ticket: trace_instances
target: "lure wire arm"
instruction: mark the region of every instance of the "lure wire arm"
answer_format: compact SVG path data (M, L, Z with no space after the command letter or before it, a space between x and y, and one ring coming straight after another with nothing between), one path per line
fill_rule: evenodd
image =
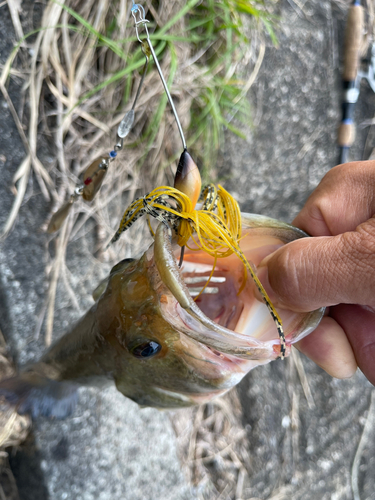
M134 119L134 110L140 94L143 85L149 62L149 56L147 52L148 47L143 46L149 42L141 42L142 46L141 48L146 60L143 68L142 73L141 79L131 108L125 115L121 121L118 127L117 131L118 143L115 145L122 149L123 145L123 140L129 133L133 125ZM137 37L139 41L139 39L137 30Z
M187 147L184 135L180 121L176 110L174 104L173 100L169 91L161 69L157 58L149 37L148 37L147 41L148 41L150 47L151 53L153 57L160 77L166 93L174 115L175 119L180 135L184 151Z
M141 79L139 84L135 98L131 109L134 111L135 107L136 104L140 94L141 89L143 85L148 66L149 62L149 58L143 46L143 42L142 45L142 51L145 57L146 61L143 68L142 73Z
M137 38L140 43L142 43L139 34L138 28L141 24L145 31L148 44L158 72L161 80L169 102L172 109L179 132L183 146L184 151L187 147L184 135L182 128L172 97L170 93L158 60L151 42L147 25L149 22L145 17L145 11L142 5L138 4L135 4L133 0L133 6L131 10L133 17L135 21L135 26ZM139 19L136 18L138 13Z

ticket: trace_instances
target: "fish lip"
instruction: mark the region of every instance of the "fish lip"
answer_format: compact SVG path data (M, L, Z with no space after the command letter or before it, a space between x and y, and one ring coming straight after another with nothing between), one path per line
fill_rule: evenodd
M264 341L257 339L246 334L241 334L219 325L206 316L195 303L188 290L176 261L172 245L172 234L169 227L162 223L156 228L154 244L154 260L162 281L169 290L177 302L174 312L165 304L161 304L163 315L169 323L193 339L221 353L249 360L269 360L276 359L280 354L280 339L275 339ZM290 344L286 350L290 353Z
M181 271L177 264L176 256L177 244L172 247L172 231L168 226L161 224L157 227L153 249L153 260L163 285L169 290L169 298L164 304L160 300L160 308L163 316L174 328L195 340L222 353L249 360L258 360L259 364L281 357L281 344L276 332L265 331L257 336L253 330L240 328L240 333L224 327L207 317L190 295L190 291L185 282ZM262 216L251 214L241 214L243 229L258 231L254 234L266 235L284 244L299 238L307 236L304 232L285 223ZM324 312L324 307L299 316L293 316L285 330L286 344L286 357L290 354L292 344L300 340L314 330L322 319ZM171 307L173 301L173 310Z

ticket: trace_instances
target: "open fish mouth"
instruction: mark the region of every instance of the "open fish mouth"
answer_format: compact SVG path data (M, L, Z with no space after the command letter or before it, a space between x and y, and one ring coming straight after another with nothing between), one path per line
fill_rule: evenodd
M214 263L213 257L189 244L190 249L186 249L183 264L179 269L178 262L180 247L172 244L168 228L161 223L156 231L154 247L154 258L161 280L171 293L160 292L159 297L162 315L175 329L206 346L216 353L227 355L229 361L232 356L248 360L257 360L259 365L280 356L280 341L275 324L266 306L259 295L252 279L248 276L244 289L240 292L244 277L244 266L235 254L217 261L212 277L205 289L200 293L210 276ZM240 243L241 249L254 269L268 255L281 246L295 239L307 236L304 232L287 224L266 217L247 214L242 214L243 236ZM290 354L290 346L314 330L320 322L324 312L324 308L307 313L299 313L284 309L276 308L283 322L286 341L286 355Z
M73 329L53 345L40 361L16 377L0 382L0 393L24 412L61 418L69 413L74 405L76 383L92 383L114 380L119 391L141 405L162 408L177 408L205 402L222 394L235 385L255 366L267 363L283 354L278 330L251 277L245 279L243 262L234 254L217 260L210 282L204 289L216 260L205 252L198 249L189 240L182 267L178 266L180 247L171 240L171 229L163 223L157 227L154 243L140 259L120 262L113 268L108 280L98 287L99 298L95 304ZM305 233L284 223L260 216L242 214L241 252L251 264L253 273L264 258L282 245L297 238L306 237ZM276 307L283 324L286 344L285 355L289 354L292 344L311 332L318 324L323 314L323 309L307 313L297 313Z

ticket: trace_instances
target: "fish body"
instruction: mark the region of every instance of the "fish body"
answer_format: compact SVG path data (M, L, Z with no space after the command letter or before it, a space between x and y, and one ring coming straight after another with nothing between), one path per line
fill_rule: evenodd
M113 381L120 392L141 405L162 408L178 408L206 402L224 393L240 381L255 366L267 363L280 356L280 343L274 323L252 280L248 279L243 290L239 293L244 277L243 265L235 255L218 260L211 280L204 293L198 296L199 290L203 288L212 269L214 258L194 248L185 251L184 262L180 270L177 264L180 247L171 241L168 229L160 223L152 246L138 260L126 259L113 268L94 305L70 332L66 334L49 349L39 362L26 368L16 377L0 382L0 393L22 413L63 417L72 411L76 402L76 388L80 385L102 385ZM284 244L307 235L297 228L269 218L242 213L243 236L239 245L254 269L269 254ZM316 328L323 314L323 309L304 314L278 309L284 324L287 356L293 343L299 340Z

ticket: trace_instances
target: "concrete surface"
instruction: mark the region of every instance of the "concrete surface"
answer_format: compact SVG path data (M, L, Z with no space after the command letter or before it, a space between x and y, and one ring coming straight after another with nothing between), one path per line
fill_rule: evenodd
M227 189L237 196L244 211L252 211L291 221L324 173L336 163L335 135L339 119L340 101L339 56L338 49L345 13L334 1L308 0L302 10L291 0L281 2L282 28L278 34L280 49L268 47L259 77L250 94L254 109L254 128L248 131L248 142L241 142L228 135L219 173ZM352 500L351 467L366 420L372 388L360 373L348 381L333 380L308 360L304 363L315 406L309 407L294 369L288 360L257 368L240 384L239 391L252 459L242 495L244 499L341 500ZM152 410L140 410L113 390L101 392L83 389L78 410L72 418L62 422L39 421L27 445L13 457L12 464L20 490L21 500L103 499L191 499L191 494L180 473L172 431L166 415ZM43 349L42 339L34 339L34 330L46 289L44 273L46 239L39 229L49 205L40 196L36 183L31 179L27 194L14 230L2 246L0 254L0 326L19 362L34 360ZM9 190L12 176L24 153L8 109L1 100L0 153L7 158L0 164L2 177L0 222L4 221L14 198ZM375 429L370 430L359 467L360 500L373 500L375 496ZM2 62L10 49L14 38L6 6L1 6L0 31L7 34L0 41ZM62 332L79 313L71 308L67 297L60 297L55 330ZM375 105L374 95L363 85L362 103L357 108L357 121L372 116ZM352 157L359 158L365 141L365 133L361 131ZM77 244L71 266L79 266L82 258ZM16 99L21 86L11 84L11 96ZM298 414L297 423L290 424L291 409ZM46 162L50 153L47 148L42 152Z
M254 125L247 142L239 147L237 140L228 136L221 172L227 189L236 195L244 211L252 211L290 222L302 207L305 200L326 172L337 163L336 132L341 115L341 98L340 63L345 10L340 10L344 3L316 0L304 1L304 13L293 0L281 2L282 30L278 34L280 49L268 47L260 73L250 95L254 110ZM250 372L238 387L243 409L243 423L247 427L250 453L253 458L248 468L250 477L244 485L243 498L267 499L278 493L277 499L310 500L352 500L351 473L354 458L368 413L371 391L375 391L360 372L350 380L339 381L331 378L305 358L304 364L315 405L309 408L298 377L290 360L278 361ZM372 425L360 463L358 481L361 500L373 500L375 496L375 430ZM358 125L375 114L375 96L364 81L356 111L356 121ZM351 151L351 160L362 160L368 129L358 129L355 146ZM375 145L374 141L368 145L365 154ZM297 410L297 420L292 424L293 416Z
M186 484L177 458L174 434L167 414L153 409L142 409L112 388L100 392L93 389L80 389L80 403L73 417L59 423L42 419L35 423L33 433L23 447L9 459L18 485L21 500L120 500L124 499L141 500L191 499L190 486ZM26 198L21 208L15 227L0 248L0 326L19 365L36 360L45 349L42 335L36 340L35 329L44 302L47 288L45 273L47 236L40 228L45 221L49 205L42 197L35 179L30 178ZM13 176L25 153L7 105L0 96L0 170L1 174L0 193L1 206L0 223L2 228L13 201L13 195L10 191ZM98 282L98 276L86 276L87 256L79 240L69 252L69 268L82 270L83 275L77 274L76 290L81 300L81 312L74 309L62 288L58 290L54 338L63 333L92 304L91 292ZM15 41L15 37L7 5L0 6L0 61L4 63ZM37 25L42 6L31 1L24 1L22 18L25 34ZM10 83L9 92L18 110L22 80ZM47 166L51 160L52 150L42 141L40 156ZM102 272L108 272L104 265Z

